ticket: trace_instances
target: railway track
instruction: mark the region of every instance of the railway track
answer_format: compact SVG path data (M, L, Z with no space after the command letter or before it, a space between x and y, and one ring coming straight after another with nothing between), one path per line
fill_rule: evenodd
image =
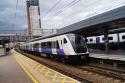
M91 65L79 67L85 70L92 71L96 73L102 74L103 75L108 76L121 80L125 80L125 71L118 69L116 69L118 70L109 68L102 66L93 64L89 64Z
M87 65L89 66L82 66L78 68L80 68L84 70L85 70L96 73L102 75L109 77L111 77L115 79L118 79L120 81L121 80L125 81L125 72L113 70L109 69L105 69L105 68L91 65Z
M40 63L45 65L53 69L62 73L78 80L82 82L83 83L125 83L125 79L120 77L119 75L124 75L123 73L117 74L111 73L114 71L104 69L102 68L92 66L88 65L90 66L77 66L65 64L55 61L52 59L40 58L42 57L32 55L27 53L22 52L18 50L18 52L19 52L30 58L31 58L39 62Z

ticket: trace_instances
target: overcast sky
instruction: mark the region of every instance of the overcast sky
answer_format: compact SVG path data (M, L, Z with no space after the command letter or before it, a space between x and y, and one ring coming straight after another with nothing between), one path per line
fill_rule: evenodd
M74 23L88 18L95 15L105 12L118 7L125 5L125 0L75 0L79 2L73 6L64 8L64 6L66 6L71 2L74 0L61 0L61 2L51 11L47 14L48 10L59 0L40 0L41 19L41 23L43 28L58 28L58 29L63 27ZM17 0L19 1L18 6L17 14L15 22L15 28L13 28L14 16L16 4L16 0L0 0L0 29L20 29L26 29L27 27L26 7L26 0ZM59 15L59 12L63 12L61 13Z

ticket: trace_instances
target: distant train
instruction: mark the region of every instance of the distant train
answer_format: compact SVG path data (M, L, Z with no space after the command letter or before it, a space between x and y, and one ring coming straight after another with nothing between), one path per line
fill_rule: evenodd
M84 38L82 36L74 34L66 34L64 35L56 35L44 37L35 39L24 43L19 45L19 49L29 53L32 53L46 57L52 57L56 59L64 62L65 61L87 61L89 54L88 50L87 45Z
M10 50L9 41L8 39L0 39L0 56L6 55L11 49Z
M109 34L108 38L109 42L109 48L112 50L123 49L124 51L125 47L125 33L118 33L114 34ZM96 36L88 37L87 39L87 43L89 48L98 49L105 50L105 45L104 44L105 38L104 40L104 35L100 35L102 36Z

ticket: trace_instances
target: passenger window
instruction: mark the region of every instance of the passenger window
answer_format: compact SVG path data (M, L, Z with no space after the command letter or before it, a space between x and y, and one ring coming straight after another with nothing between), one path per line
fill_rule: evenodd
M39 43L35 43L33 47L35 48L39 48Z
M67 41L64 37L64 44L68 42Z
M57 49L59 49L59 44L57 40L56 43Z
M85 39L86 42L88 42L88 39Z
M122 39L125 39L125 34L123 37L122 35Z
M61 43L62 45L62 41L61 39Z
M113 37L108 37L108 40L113 40Z
M90 39L90 41L93 41L93 39Z
M105 40L104 36L102 39L103 40Z

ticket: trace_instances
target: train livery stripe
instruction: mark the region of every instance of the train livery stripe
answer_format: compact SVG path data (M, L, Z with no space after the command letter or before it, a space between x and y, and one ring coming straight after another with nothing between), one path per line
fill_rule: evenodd
M50 54L52 54L52 52L51 48L42 48L42 52Z
M45 53L52 54L53 54L52 51L52 49L50 48L34 48L34 51L40 52L38 51ZM56 53L57 51L57 55L65 55L64 50L62 49L57 49ZM40 49L41 50L39 50L39 49Z
M60 55L65 55L64 51L62 50L64 49L57 49L57 54Z

